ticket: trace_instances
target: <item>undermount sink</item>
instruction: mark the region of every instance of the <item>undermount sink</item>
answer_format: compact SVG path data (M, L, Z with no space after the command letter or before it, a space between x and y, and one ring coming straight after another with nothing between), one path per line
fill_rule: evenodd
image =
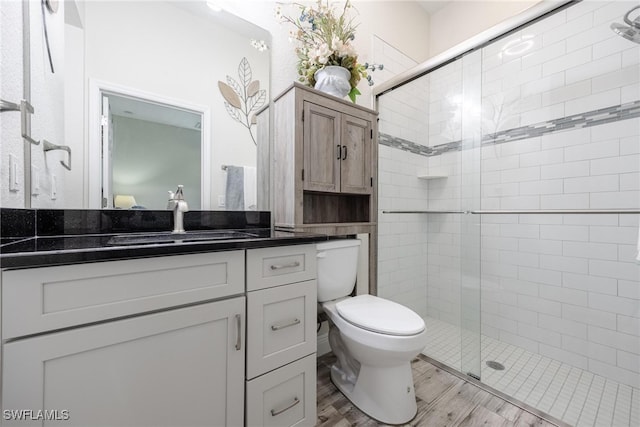
M110 238L107 244L113 246L169 243L184 242L207 241L255 238L259 235L244 232L229 230L214 230L212 231L196 231L181 233L164 232L154 233L136 233L117 235Z

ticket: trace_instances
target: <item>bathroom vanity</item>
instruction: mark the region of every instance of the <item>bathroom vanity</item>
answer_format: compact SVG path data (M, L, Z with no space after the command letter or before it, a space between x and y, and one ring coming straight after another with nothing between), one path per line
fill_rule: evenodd
M5 425L42 425L42 416L65 421L66 425L263 425L298 426L315 424L316 400L316 273L315 242L325 240L326 236L271 232L259 227L270 220L251 223L250 237L146 244L99 246L115 234L89 234L28 237L4 235L1 253L2 407ZM104 225L118 223L120 212L98 211ZM15 419L21 411L27 422L7 419L7 411L15 411ZM80 222L64 221L70 229Z

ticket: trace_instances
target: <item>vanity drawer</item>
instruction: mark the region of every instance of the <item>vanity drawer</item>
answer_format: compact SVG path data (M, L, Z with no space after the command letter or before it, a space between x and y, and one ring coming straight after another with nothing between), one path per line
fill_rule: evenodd
M296 245L292 246L247 250L247 290L257 290L285 284L304 281L316 278L316 252L315 245Z
M247 322L247 378L250 379L297 359L315 352L317 347L316 328L317 300L315 280L303 282L266 289L247 293L247 310L249 314Z
M21 336L186 304L244 293L244 250L234 251L161 257L3 271L2 276L2 317L3 339Z
M316 355L313 354L247 382L246 399L246 426L314 426L316 422Z

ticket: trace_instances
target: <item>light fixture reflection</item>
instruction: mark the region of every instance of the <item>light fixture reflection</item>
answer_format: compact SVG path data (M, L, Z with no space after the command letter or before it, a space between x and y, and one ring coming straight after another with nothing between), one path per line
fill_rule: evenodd
M504 45L499 54L500 59L504 56L513 56L520 55L532 49L535 44L534 37L533 35L524 35L516 39L511 40Z
M219 12L223 10L223 9L219 2L215 0L207 0L207 2L206 3L209 8L215 12Z

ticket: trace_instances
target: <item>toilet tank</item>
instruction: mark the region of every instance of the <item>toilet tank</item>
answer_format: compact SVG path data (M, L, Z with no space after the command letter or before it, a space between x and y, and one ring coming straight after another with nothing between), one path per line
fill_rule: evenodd
M317 266L318 302L324 302L347 296L352 292L356 282L356 278L358 262L358 252L361 241L356 239L348 239L344 240L332 240L316 245L317 253Z

